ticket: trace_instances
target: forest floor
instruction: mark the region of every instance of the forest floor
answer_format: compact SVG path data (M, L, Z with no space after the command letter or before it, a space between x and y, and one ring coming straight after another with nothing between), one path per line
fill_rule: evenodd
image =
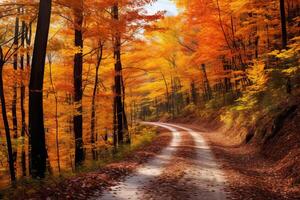
M20 193L16 196L10 196L10 199L43 199L47 200L56 199L76 199L74 200L89 199L119 200L123 199L172 200L192 199L197 200L215 200L232 199L223 174L210 149L202 137L200 132L196 132L190 129L172 124L158 123L150 123L151 126L158 126L160 134L150 143L134 151L120 161L108 165L94 172L84 173L50 185L46 183L44 187L40 182L39 188L31 192L30 187L34 187L29 183L29 188L24 187L24 193Z
M300 185L291 186L288 182L286 177L277 172L278 164L259 153L257 147L250 145L235 145L232 140L225 137L224 133L202 126L198 122L197 123L181 124L150 123L151 126L159 126L159 135L150 143L132 152L122 160L108 165L94 172L81 174L50 185L41 185L38 191L30 192L30 188L25 187L23 193L8 199L72 199L76 200L87 199L122 200L122 199L169 200L197 199L202 200L236 199L241 200L253 199L258 200L287 200L300 199Z

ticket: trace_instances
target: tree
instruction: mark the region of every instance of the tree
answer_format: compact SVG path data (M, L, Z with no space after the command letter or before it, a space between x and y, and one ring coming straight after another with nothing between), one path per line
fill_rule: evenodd
M15 53L13 57L13 61L14 75L13 79L14 79L13 93L12 106L12 113L13 119L12 117L13 127L13 131L14 133L13 138L15 142L18 138L18 129L17 110L17 91L18 85L17 80L17 76L16 76L18 68L18 57L19 39L19 17L17 16L15 20L15 24L14 41L14 49ZM16 163L17 161L17 147L16 145L13 149L14 162ZM20 8L18 8L17 11L18 14L20 14Z
M24 57L25 59L24 52L22 52L21 51L20 60L21 77L20 92L20 96L21 100L20 100L21 120L21 132L22 144L21 142L22 148L21 156L22 174L24 176L26 176L26 162L25 143L25 139L26 127L25 100L26 90L24 82L25 77L24 74L24 69L25 71L24 64ZM26 27L25 21L22 21L21 32L22 32L21 37L21 45L22 51L24 51L25 47ZM24 7L22 11L24 12Z
M125 52L124 47L122 50L122 46L130 41L136 40L135 35L142 29L150 28L149 23L157 20L161 17L163 13L159 12L153 15L148 15L144 12L143 7L148 4L152 2L147 0L129 1L119 1L117 0L112 3L111 13L112 19L112 36L113 40L114 62L114 73L115 77L114 82L114 97L115 111L114 115L116 116L115 123L116 128L118 143L121 144L126 143L130 143L130 135L128 130L128 126L126 112L125 86L122 63L121 52Z
M81 0L74 5L74 13L75 19L74 23L75 33L75 48L79 51L74 54L74 67L73 71L74 87L74 102L76 109L73 119L73 123L75 136L75 161L76 165L81 164L84 159L83 139L82 136L82 125L83 121L82 116L82 98L83 94L82 81L83 59L83 53L82 55L83 47L83 34L82 30L83 22L83 0Z
M40 0L38 18L33 54L29 90L29 128L31 151L31 175L35 178L39 177L42 178L45 176L46 164L46 158L47 156L45 140L44 120L43 109L43 85L45 64L47 44L50 25L51 9L52 0Z
M57 165L58 171L60 174L61 170L60 158L59 137L59 126L58 107L58 96L55 84L53 80L53 73L52 64L55 56L54 52L59 50L60 46L58 41L52 40L50 40L48 45L47 52L47 58L49 65L49 76L51 88L49 93L52 93L54 97L55 101L55 125L55 135L56 147Z
M127 124L124 123L124 117L126 117L126 114L124 108L123 96L126 94L123 94L123 86L124 88L123 81L122 72L121 51L121 39L119 31L117 27L114 33L114 48L115 70L115 81L114 90L115 100L116 124L117 128L118 144L123 144L124 142L124 137L125 131L129 130L128 129ZM113 18L117 23L119 19L119 6L117 2L112 8L112 14Z
M6 105L6 100L4 95L3 78L3 67L9 58L10 57L6 57L7 54L4 54L3 51L2 46L0 46L0 96L1 104L2 116L5 129L7 146L8 152L8 159L10 175L11 180L13 183L16 179L15 171L14 166L14 162L12 146L10 132L10 130L7 116Z
M94 84L93 92L92 97L91 117L91 143L92 145L95 144L95 138L96 130L95 132L96 120L96 98L97 90L99 82L99 71L101 63L103 56L103 47L104 45L102 41L100 39L98 46L99 44L99 49L96 56L97 57L96 66L96 70ZM93 159L96 159L96 156L95 147L93 147Z
M280 10L281 26L282 42L282 49L286 49L287 45L287 34L286 21L285 6L285 2L284 0L280 0Z

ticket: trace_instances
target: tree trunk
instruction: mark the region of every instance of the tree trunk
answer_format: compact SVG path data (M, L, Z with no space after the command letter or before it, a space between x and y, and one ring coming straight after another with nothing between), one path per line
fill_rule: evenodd
M22 147L21 158L22 172L22 176L26 176L26 162L25 143L25 138L26 126L25 109L25 105L24 107L25 101L25 86L23 82L24 77L23 73L24 69L24 53L21 53L20 61L21 75L21 81L20 92L21 98L20 102L21 112L21 127ZM25 41L25 37L24 35L26 27L25 21L22 21L22 28L21 45L24 49Z
M26 43L26 66L29 70L30 67L30 63L31 65L30 60L31 60L30 51L32 36L32 23L31 23L27 26L26 27L25 37ZM31 168L31 148L28 149L28 164L29 162L28 170L30 174ZM29 133L28 138L28 144L30 148L31 141L31 138Z
M212 98L212 92L209 82L206 71L206 67L205 64L202 64L201 67L203 75L203 80L205 92L206 100L211 100Z
M169 87L166 79L165 76L161 70L160 72L161 74L165 85L166 93L166 100L167 110L166 108L167 112L170 112L170 96L168 87Z
M32 35L32 23L31 23L27 26L26 27L26 41L27 51L26 49L27 54L26 56L27 58L26 57L27 63L27 67L30 67L30 62L31 58L30 54L30 50Z
M194 104L195 105L199 104L198 103L198 99L195 83L194 79L191 83L191 93L192 101Z
M125 85L123 79L124 78L121 78L122 86L122 95L123 107L122 105L123 109L123 123L124 129L123 134L125 138L125 142L126 144L130 144L131 143L131 139L128 127L128 122L126 114L125 105L125 93L126 95L125 89Z
M2 71L3 73L3 67L4 63L2 59L0 62L0 98L1 102L2 116L5 129L7 146L8 154L8 160L10 173L11 181L13 182L16 180L15 173L13 155L11 140L10 131L7 115L6 110L6 105L4 93L3 80L3 76ZM2 48L1 50L1 58L2 56Z
M282 40L282 49L286 49L287 45L287 32L286 21L285 6L285 2L284 0L280 0L280 10L281 20L281 24Z
M97 90L99 79L99 70L102 59L103 51L103 46L100 41L100 48L97 57L96 71L94 85L92 99L91 119L91 143L92 145L95 144L95 135L96 117L96 98ZM93 155L93 156L94 161L96 158L96 154L95 147L93 147L92 151Z
M56 149L57 163L58 171L60 174L61 170L60 161L59 138L59 131L58 114L58 98L57 94L53 80L52 71L52 64L51 55L48 60L49 60L49 74L50 82L52 89L52 91L50 91L54 94L55 102L55 126L56 134L55 132L56 144Z
M82 124L83 120L82 115L82 98L83 94L82 85L82 81L83 59L83 53L82 55L83 41L82 27L83 23L83 2L82 0L80 1L81 5L79 8L75 8L74 10L75 20L75 47L79 49L79 52L75 54L74 59L74 68L73 72L74 86L74 102L76 109L75 113L73 117L73 123L75 138L75 165L77 166L81 164L83 162L84 158L83 140L82 135Z
M125 114L124 103L122 100L123 94L122 83L123 76L122 78L122 73L121 52L121 41L120 34L118 30L118 28L116 28L114 38L114 49L115 69L115 94L116 118L116 124L118 140L118 144L123 144L124 142L124 134L125 130L124 121ZM112 11L113 18L115 21L119 21L119 11L118 4L117 4L113 6Z
M31 73L29 89L29 130L31 145L31 175L35 178L39 177L41 178L45 177L46 163L46 156L47 158L45 139L44 121L43 110L43 87L44 73L47 44L49 31L51 11L51 0L41 0L39 6L39 12L36 32L33 55Z
M19 17L16 17L15 24L14 43L14 50L15 52L13 56L13 61L14 75L13 79L14 83L13 90L12 109L12 113L13 131L13 137L15 144L17 144L18 134L18 130L17 111L17 88L18 86L16 74L17 74L18 62L18 54L19 36ZM13 145L13 151L14 163L16 166L17 158L17 145L15 145L14 147ZM18 14L20 12L19 8L18 10Z
M116 107L116 99L114 96L113 101L113 141L114 151L116 151L117 147L117 141L118 143L117 139L118 141L117 136L117 122ZM114 86L112 87L113 93L115 92L115 88Z
M174 81L172 74L171 76L171 108L172 118L176 117L175 116L175 96Z

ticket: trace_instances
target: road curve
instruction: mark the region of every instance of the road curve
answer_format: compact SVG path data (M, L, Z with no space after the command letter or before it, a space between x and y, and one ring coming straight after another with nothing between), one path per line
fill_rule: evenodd
M161 127L171 131L172 135L171 143L158 155L145 164L130 176L129 176L122 182L117 185L112 187L108 190L104 191L100 197L94 198L101 200L124 200L128 199L133 200L143 199L144 192L150 183L162 174L164 168L167 164L171 163L172 157L176 151L181 141L180 131L185 131L192 136L195 144L194 148L197 154L196 158L191 165L187 167L185 176L179 181L186 182L190 185L193 185L193 191L189 191L194 195L188 199L203 200L221 200L226 199L228 194L225 191L225 180L219 168L209 147L206 143L201 134L191 129L173 124L159 123L152 123L144 122L144 124ZM158 200L160 198L153 198Z
M141 199L143 194L143 187L146 187L149 182L153 179L161 174L163 170L165 165L169 163L172 156L180 142L180 135L176 128L161 124L157 123L143 123L148 124L154 126L158 126L166 129L172 132L172 138L171 142L168 147L167 147L157 156L148 162L134 173L118 185L113 187L108 190L104 191L103 195L97 199L110 200L121 200L130 199L132 200L137 199Z

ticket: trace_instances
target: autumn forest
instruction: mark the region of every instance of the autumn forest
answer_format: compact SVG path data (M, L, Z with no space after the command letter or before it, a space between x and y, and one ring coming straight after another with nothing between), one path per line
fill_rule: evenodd
M300 117L299 113L300 93L300 0L70 0L0 0L0 98L1 102L0 129L0 199L181 199L273 199L300 199Z

